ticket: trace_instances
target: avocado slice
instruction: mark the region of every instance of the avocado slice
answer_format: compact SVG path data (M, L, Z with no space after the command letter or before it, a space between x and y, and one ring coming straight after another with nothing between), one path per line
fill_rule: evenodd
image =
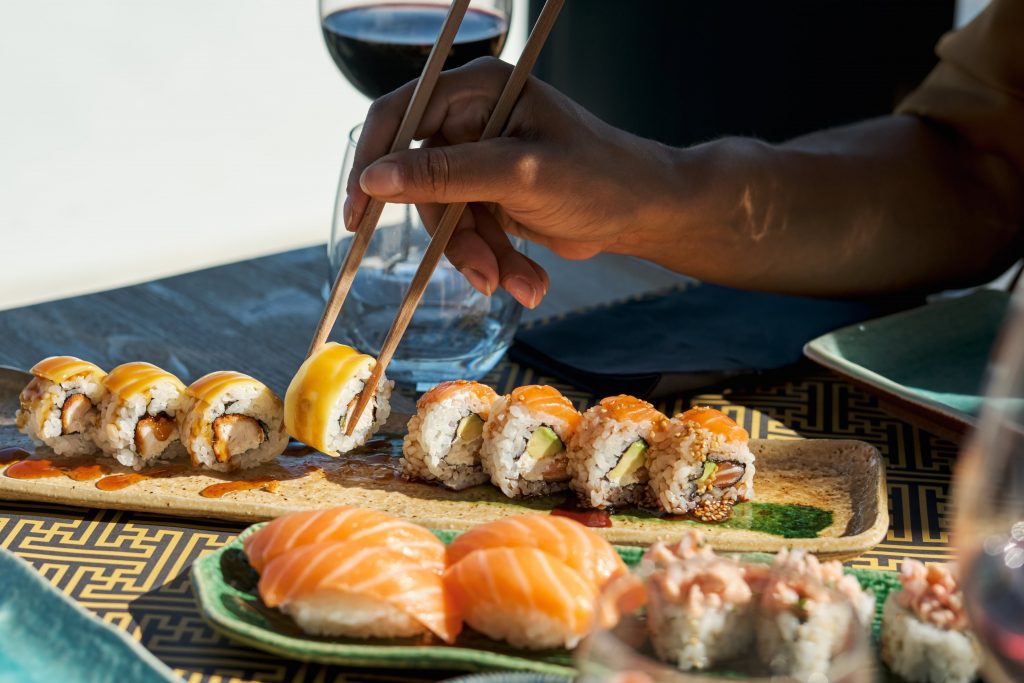
M703 465L703 472L697 483L700 486L707 484L714 475L718 468L718 464L710 461L705 461Z
M472 413L461 419L456 428L454 441L472 442L481 436L484 422L480 416L474 413Z
M630 475L644 465L645 461L645 455L648 449L648 445L646 441L641 438L629 445L614 468L608 472L607 479L617 484L621 483L623 479Z
M525 451L525 455L532 459L537 460L552 456L564 450L564 444L551 427L541 426L534 431L528 440Z

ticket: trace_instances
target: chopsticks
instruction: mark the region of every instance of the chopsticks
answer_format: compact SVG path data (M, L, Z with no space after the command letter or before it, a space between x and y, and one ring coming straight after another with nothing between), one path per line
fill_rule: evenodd
M471 0L453 0L441 31L429 55L389 151L393 153L408 148L424 113ZM383 210L384 202L371 198L354 235L344 262L334 282L307 354L308 358L326 342L354 280L356 273L368 247Z
M466 202L448 205L428 246L379 353L371 375L366 382L354 408L349 414L346 427L346 434L351 436L363 412L376 391L383 374L411 320L433 273L442 257L457 224L466 206ZM563 5L565 0L547 0L531 32L525 47L500 96L480 138L484 140L497 137L504 128Z

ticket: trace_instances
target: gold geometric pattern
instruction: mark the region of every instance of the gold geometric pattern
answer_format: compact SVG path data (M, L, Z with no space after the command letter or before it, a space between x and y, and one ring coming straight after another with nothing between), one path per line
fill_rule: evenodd
M285 660L231 642L216 634L201 618L194 603L188 570L193 560L228 543L242 527L231 523L175 519L118 511L82 509L38 503L0 502L0 545L29 561L52 583L106 621L131 634L191 683L244 680L313 682L340 681L387 683L421 677L435 679L456 674L350 670ZM720 407L758 438L849 438L867 441L879 449L887 461L891 526L886 539L875 549L849 563L861 567L894 571L903 557L950 560L949 531L951 522L950 479L957 451L956 446L881 411L875 399L828 372L805 364L782 379L771 375L730 383L729 388L666 400L657 407L671 414L697 404ZM581 409L592 403L595 397L505 361L486 380L502 393L527 383L554 383Z

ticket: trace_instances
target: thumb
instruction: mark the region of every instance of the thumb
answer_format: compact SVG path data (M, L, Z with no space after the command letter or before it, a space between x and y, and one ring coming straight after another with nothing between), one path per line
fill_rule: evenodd
M365 169L360 178L360 185L364 192L378 199L402 203L416 203L501 202L522 185L521 170L530 164L523 162L526 157L522 144L508 138L497 138L487 141L440 147L414 149L395 153L383 157Z

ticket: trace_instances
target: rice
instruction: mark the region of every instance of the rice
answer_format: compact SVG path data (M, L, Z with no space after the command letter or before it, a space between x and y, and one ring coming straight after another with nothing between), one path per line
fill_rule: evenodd
M672 514L686 514L701 505L721 501L732 503L752 499L754 495L755 458L744 441L731 442L712 432L678 416L662 424L652 435L651 450L648 457L649 485L654 501L665 511ZM701 478L705 470L705 463L711 463L718 467L725 463L735 463L744 467L740 480L728 486L717 486L712 483L701 484Z
M458 436L458 428L462 422L475 416L485 423L490 413L491 404L496 396L492 390L474 382L441 384L423 397L417 404L417 412L409 421L403 444L403 473L407 478L438 482L454 490L461 490L487 482L489 476L480 465L480 451L483 441L482 434ZM436 394L444 394L435 400Z
M218 471L229 471L254 467L273 459L283 451L288 441L283 424L283 406L279 398L264 385L256 380L240 373L224 372L207 374L188 388L190 403L181 425L183 441L194 465ZM254 438L247 441L251 446L240 452L230 452L231 442L220 439L221 425L234 424L228 420L217 422L228 416L241 416L249 419L233 422L244 424L253 432L252 420L259 426Z
M96 443L106 453L122 464L137 470L159 460L168 460L184 454L185 450L179 439L179 421L186 403L185 388L178 378L148 363L128 363L113 369L104 379L104 385L108 390L107 395L100 407L100 426L96 433Z
M395 606L385 601L358 594L336 591L322 590L299 598L295 598L280 606L281 610L292 617L303 631L312 635L366 638L390 638L418 636L426 632L426 627Z
M376 393L361 415L351 436L346 434L347 425L346 416L351 404L361 393L366 381L372 373L372 367L365 365L357 370L349 381L345 384L332 405L327 417L328 431L326 436L324 453L337 454L347 452L362 445L383 426L390 414L390 397L393 387L393 381L382 378Z
M496 400L491 409L491 416L484 426L481 459L482 468L490 476L491 482L507 496L513 498L545 495L567 489L569 476L566 470L567 458L564 450L554 456L536 461L524 455L529 440L536 430L542 427L550 427L564 444L572 435L573 425L560 417L543 411L533 411L525 404L511 400L509 395Z
M736 658L749 648L754 640L755 606L754 594L746 582L742 567L733 559L716 556L708 549L694 550L691 543L684 542L674 547L659 543L649 549L643 560L648 602L647 624L655 651L662 660L672 663L682 670L701 669Z
M957 581L955 564L924 564L916 560L904 559L900 571L901 590L890 593L884 605L881 634L881 653L883 661L897 674L914 683L968 683L977 677L981 659L980 647L974 635L970 632L962 594Z
M567 468L571 477L570 486L577 494L581 504L587 507L604 508L619 506L652 504L648 486L647 451L654 426L665 418L648 403L626 396L608 397L584 413L568 447ZM618 466L633 448L632 462L623 463L624 469ZM620 419L626 417L640 419Z
M106 393L98 377L93 375L80 375L57 382L37 376L21 392L19 409L16 415L16 425L37 445L47 445L58 455L69 456L92 454L97 450L94 440L99 418L97 407ZM81 429L65 434L61 418L66 402L76 395L84 396L92 403L81 422Z

